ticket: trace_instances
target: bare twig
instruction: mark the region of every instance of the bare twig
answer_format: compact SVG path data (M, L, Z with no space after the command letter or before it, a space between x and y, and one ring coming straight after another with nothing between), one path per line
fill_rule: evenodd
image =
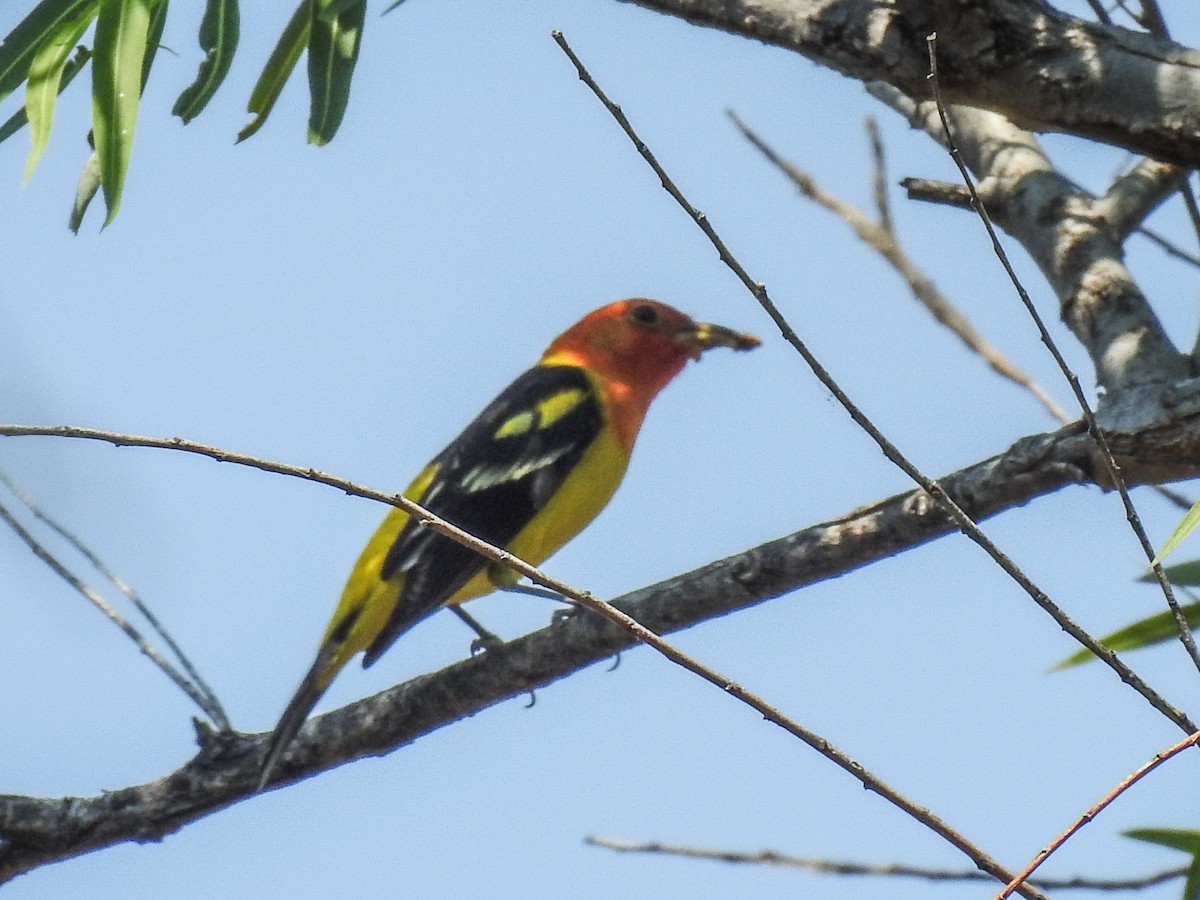
M1159 37L1170 38L1168 27L1156 0L1141 0L1141 14L1135 17L1136 21L1150 33Z
M751 144L789 178L800 194L837 215L870 247L886 260L903 278L913 294L938 322L955 334L968 348L977 354L998 374L1030 392L1050 414L1064 424L1073 420L1038 383L1013 363L973 327L962 312L939 290L902 248L888 218L873 222L861 210L824 189L810 175L784 159L734 113L729 110L728 115ZM877 191L877 202L886 213L886 201L879 201ZM876 149L877 161L881 159L881 151Z
M978 545L1065 631L1100 658L1153 707L1188 734L1197 730L1189 718L1160 695L1111 651L1082 629L1059 607L1005 554L992 542L944 489L922 473L894 446L850 399L802 341L770 298L765 285L754 281L717 234L705 215L689 203L630 124L618 105L609 100L558 31L553 36L575 67L581 79L598 98L630 139L639 153L659 178L664 188L689 215L717 250L720 259L734 272L776 324L782 335L797 351L825 387L838 401L852 418L877 444L885 456L921 486L951 517L959 529Z
M895 231L887 188L886 160L884 146L877 122L874 118L869 116L866 121L866 128L871 146L873 159L873 193L880 224L887 233L895 235Z
M1169 255L1196 267L1200 267L1200 256L1187 252L1152 230L1142 227L1136 232L1149 240Z
M1111 24L1111 19L1107 11L1099 0L1086 0L1095 15L1098 21L1104 24Z
M1192 224L1193 232L1197 237L1200 237L1200 209L1190 182L1185 181L1180 190L1190 220ZM1184 259L1193 260L1195 257L1191 255L1184 255Z
M402 495L382 493L316 470L267 460L177 438L157 438L67 427L48 428L0 426L0 434L43 434L104 441L115 445L170 449L329 485L349 494L383 502L402 509L422 525L515 572L610 621L672 661L744 703L814 749L857 779L866 787L905 812L963 852L983 870L1002 881L1013 877L1003 866L930 811L914 803L822 737L794 721L765 700L679 650L623 612L588 592L580 591L548 575L510 553L489 544L447 522ZM286 766L282 766L280 776L272 781L275 786L287 781ZM1022 887L1022 896L1041 898L1042 894Z
M1137 513L1118 465L1113 457L1106 438L1096 419L1078 378L1068 365L1046 327L1044 322L1012 266L993 226L986 208L978 194L972 177L957 148L941 93L938 76L936 33L928 36L930 78L935 102L949 151L972 197L972 204L984 226L995 252L1024 306L1038 329L1041 339L1070 385L1082 412L1090 433L1100 449L1103 463L1121 498L1127 520L1154 572L1178 627L1181 641L1196 668L1200 673L1200 653L1185 614L1178 603L1169 580L1157 560L1155 551ZM1189 733L1196 728L1185 728Z
M79 579L51 554L29 531L23 527L4 505L0 503L0 518L29 548L40 559L56 574L82 595L134 642L138 649L162 671L217 724L224 730L231 728L220 706L213 707L209 698L200 691L150 644L144 638L139 631L114 609L102 596Z
M110 569L74 534L66 529L46 513L18 486L4 473L0 471L0 482L40 521L64 539L133 604L172 652L198 692L208 701L200 706L221 730L230 730L232 726L219 700L180 647L132 587ZM157 657L150 657L157 665Z
M1194 502L1179 492L1160 484L1148 485L1156 493L1157 493L1170 503L1186 512L1194 505Z
M1200 743L1200 733L1195 733L1167 749L1155 755L1152 759L1125 778L1100 800L1079 817L1062 833L1036 855L1032 862L997 895L995 900L1005 900L1052 854L1075 833L1090 822L1119 796L1152 771L1171 758L1186 749Z
M971 208L971 194L962 184L953 184L934 179L907 177L900 180L900 185L905 188L909 199L967 209ZM1200 267L1200 256L1187 252L1154 230L1140 225L1133 233L1140 235L1153 243L1167 254L1193 266Z
M601 837L586 837L584 843L616 852L674 856L739 864L775 866L843 876L904 877L937 882L971 882L990 881L990 876L976 870L945 870L899 864L871 864L792 855L772 851L740 852L658 842L633 842ZM1188 872L1186 866L1136 878L1122 879L1103 879L1079 877L1060 879L1034 879L1029 882L1044 890L1071 889L1085 889L1097 891L1124 891L1145 889L1181 878Z

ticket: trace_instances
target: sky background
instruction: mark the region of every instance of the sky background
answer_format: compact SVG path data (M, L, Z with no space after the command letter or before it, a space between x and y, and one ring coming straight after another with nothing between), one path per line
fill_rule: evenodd
M245 3L242 42L225 87L187 129L168 110L196 72L199 5L175 4L143 103L121 214L104 232L99 202L76 237L65 226L85 148L89 98L83 77L63 96L49 150L30 184L20 187L27 136L0 145L0 399L5 420L185 437L397 490L564 327L608 300L645 295L764 338L755 354L711 353L666 390L650 413L625 484L601 518L545 567L555 577L610 598L870 503L910 486L819 384L657 181L549 36L558 27L672 174L851 396L922 469L937 477L1055 425L1033 398L995 376L914 302L897 276L827 213L800 199L724 117L731 108L782 153L850 202L871 204L871 157L862 122L875 114L886 142L894 214L905 246L977 327L1067 406L1069 394L974 221L965 212L905 201L895 182L908 175L956 180L949 157L850 81L793 54L621 4L412 0L384 18L370 8L348 116L331 146L304 145L308 93L301 68L260 134L234 147L250 88L291 8ZM584 845L587 836L966 870L969 861L804 745L651 651L639 648L540 691L534 709L512 699L380 759L359 762L211 815L156 844L119 846L27 874L6 887L5 898L417 897L990 898L996 886L869 880L611 852ZM1015 869L1118 781L1180 735L1101 666L1047 674L1075 645L966 538L951 538L673 636L672 641L824 736ZM0 467L140 591L201 669L241 731L270 729L307 666L354 557L386 510L325 487L173 453L52 439L3 438ZM87 796L163 777L194 755L191 702L8 532L0 532L0 793ZM987 522L986 531L1084 627L1099 635L1159 610L1162 595L1134 581L1144 564L1115 497L1073 487ZM1183 856L1120 837L1132 826L1200 827L1195 753L1156 772L1070 842L1044 873L1126 877L1183 863ZM405 636L371 671L349 665L317 709L328 710L463 657L470 635L452 615L436 615ZM1198 325L1196 273L1135 237L1128 260L1175 340L1190 348ZM1071 178L1100 191L1130 159L1121 151L1049 136L1045 147ZM1196 715L1196 673L1175 645L1127 659L1159 691ZM471 606L491 628L511 638L546 624L543 601L502 594ZM1013 260L1071 363L1090 386L1091 365L1057 318L1055 297L1016 247ZM1157 543L1179 513L1143 489L1134 495ZM1196 45L1200 29L1187 4L1163 6L1179 40ZM1174 200L1150 224L1190 246L1180 203ZM28 4L7 4L0 17L5 34ZM1179 897L1179 884L1137 896Z

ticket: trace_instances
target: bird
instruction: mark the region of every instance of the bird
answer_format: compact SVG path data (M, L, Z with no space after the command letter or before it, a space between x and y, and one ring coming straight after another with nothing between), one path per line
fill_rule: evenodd
M632 297L593 310L553 340L537 363L515 379L411 482L403 495L460 528L537 566L585 527L609 501L624 476L637 434L651 401L691 361L715 346L747 351L761 344L755 336L695 320L664 302ZM434 612L516 584L518 574L423 526L402 509L392 508L358 557L311 665L273 731L260 772L259 791L265 788L292 740L337 673L360 651L364 669L374 663L403 633Z

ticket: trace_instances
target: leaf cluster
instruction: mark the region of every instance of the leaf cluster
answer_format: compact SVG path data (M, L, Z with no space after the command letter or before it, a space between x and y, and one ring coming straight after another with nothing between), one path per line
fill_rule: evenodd
M93 197L102 191L107 212L104 225L111 223L118 212L129 167L141 97L153 66L168 13L169 0L42 0L0 41L0 103L24 85L25 103L0 126L0 142L29 126L32 144L25 168L25 180L30 179L49 142L58 97L90 62L92 79L92 112L88 139L92 151L81 176L69 225L76 232ZM251 136L265 123L302 54L307 51L310 110L307 140L321 146L333 139L344 117L365 19L366 0L301 0L285 27L253 87L247 106L252 117L238 135L239 142ZM201 113L225 80L238 46L240 19L238 0L207 0L197 36L203 54L195 80L180 93L171 110L186 124Z

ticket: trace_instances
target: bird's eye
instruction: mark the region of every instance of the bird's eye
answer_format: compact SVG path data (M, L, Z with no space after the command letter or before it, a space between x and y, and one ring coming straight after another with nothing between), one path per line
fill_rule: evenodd
M629 316L635 321L644 325L656 325L659 321L659 311L652 306L647 304L642 304L632 308L629 312Z

